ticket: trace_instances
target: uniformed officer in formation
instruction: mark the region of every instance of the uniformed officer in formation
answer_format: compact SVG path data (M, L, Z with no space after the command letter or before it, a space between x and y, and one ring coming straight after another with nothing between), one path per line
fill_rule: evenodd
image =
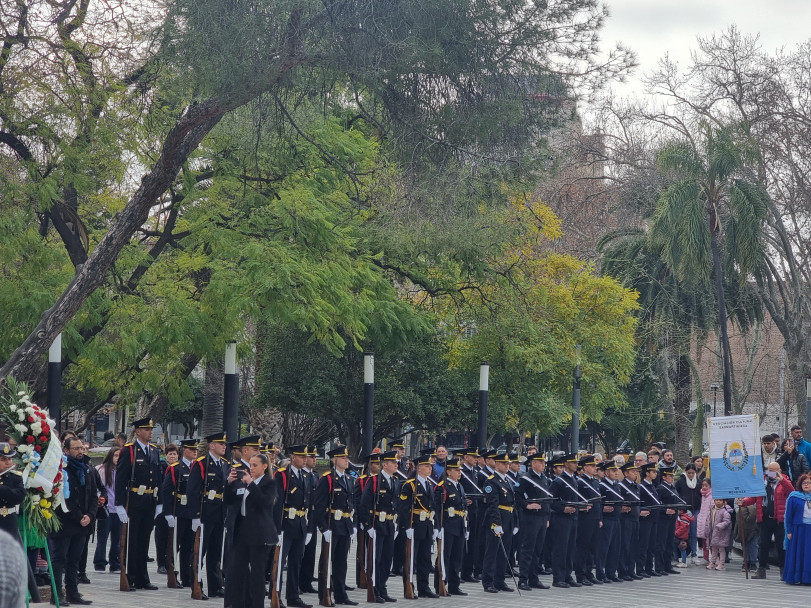
M654 568L654 555L657 549L657 526L661 502L658 497L658 493L654 483L658 475L658 470L655 463L646 463L638 468L643 478L639 484L640 496L642 503L640 510L639 541L636 561L638 574L643 577L662 576Z
M136 441L125 444L120 451L115 480L116 511L122 523L128 523L128 552L126 568L130 591L137 589L154 590L158 588L150 582L147 567L149 542L155 518L161 512L163 507L159 500L162 477L158 446L149 442L151 438L154 425L150 417L133 421Z
M347 471L349 464L349 456L346 446L338 446L326 454L333 460L331 470L323 474L316 487L313 513L314 523L322 533L323 540L331 545L332 590L335 596L335 604L358 605L347 596L346 578L348 554L351 542L356 533L353 521L353 481ZM327 581L323 565L319 565L319 594L325 593Z
M431 568L431 547L439 533L435 508L435 499L434 484L429 480L433 465L431 455L425 454L416 459L416 475L402 484L399 497L398 514L400 531L411 541L414 566L416 572L417 594L422 598L436 598L439 596L430 589L429 576ZM409 564L404 564L404 581L412 574Z
M675 527L678 514L676 508L663 508L660 513L657 529L658 535L655 554L656 562L656 571L661 575L680 574L680 572L672 566L673 542L675 535ZM657 487L658 496L663 506L676 505L683 502L673 486L675 467L659 466L660 483Z
M603 511L601 501L601 494L597 477L597 464L593 455L588 455L579 459L578 465L582 469L582 473L578 478L578 489L583 497L592 504L592 509L579 511L575 563L576 582L587 586L595 584L595 577L592 571L595 564L595 549L598 530L603 526Z
M14 468L13 456L16 456L16 451L9 443L3 442L0 446L0 529L6 532L21 542L18 525L18 515L25 497L25 491L22 479L21 473Z
M546 460L543 452L533 454L527 458L527 472L519 478L516 490L516 504L518 509L520 536L519 571L519 589L524 590L549 588L540 581L539 569L551 511L550 502L552 495L550 491L550 482L545 473Z
M641 498L638 484L639 478L639 470L634 461L630 460L621 467L623 478L619 485L626 502L629 506L628 511L621 514L621 544L618 575L625 581L634 580L642 580L642 576L636 572L636 555L639 542L639 527Z
M622 582L617 575L621 543L621 516L628 507L624 505L625 500L619 485L619 469L613 460L603 461L600 467L604 473L604 477L600 480L599 485L603 500L603 524L597 535L597 545L595 550L596 570L595 577L603 582Z
M282 545L280 569L287 569L285 593L287 607L311 608L310 604L305 603L300 596L300 573L305 544L312 542L312 532L308 525L308 514L310 507L307 482L304 469L308 453L307 445L295 445L288 448L290 462L288 466L279 468L275 475L277 498L274 510L274 521L282 536ZM272 586L277 581L271 581Z
M553 572L553 586L563 588L582 586L572 576L576 546L579 518L578 514L582 507L583 499L577 488L577 480L575 476L578 464L577 454L569 454L558 457L552 464L563 464L561 472L551 483L550 490L557 501L550 504L552 512L550 522L552 549L551 557Z
M180 577L178 588L188 587L192 584L191 563L194 540L194 533L192 529L192 520L196 515L190 508L187 492L188 478L191 470L191 466L196 457L198 439L188 439L180 442L182 453L181 459L167 467L162 485L162 498L163 510L169 527L174 530L178 552L175 565L179 572Z
M221 575L221 570L224 526L225 520L224 491L228 482L231 468L228 462L224 459L226 448L226 432L221 432L209 435L204 438L208 445L208 453L196 459L191 468L187 486L188 501L191 507L190 511L195 514L192 523L192 528L195 533L202 526L202 541L200 550L205 559L208 595L212 597L224 597L223 581ZM199 562L198 556L192 557ZM204 593L203 598L208 599Z
M315 563L316 549L318 544L317 533L312 514L314 506L314 496L319 477L316 471L317 457L317 446L308 444L303 474L305 481L305 490L307 494L309 507L308 516L309 532L313 535L310 541L305 546L299 577L299 593L317 593L316 589L312 585L315 576Z
M494 472L485 480L483 489L485 494L486 514L484 518L485 540L485 547L482 577L482 584L486 592L495 593L502 591L510 592L515 591L505 583L505 574L509 564L508 559L512 546L513 538L518 530L518 519L515 510L515 485L508 475L510 455L506 453L493 456Z
M398 500L401 482L397 480L396 473L398 468L397 451L388 451L380 454L373 455L373 459L379 459L381 467L380 472L369 477L364 485L358 508L358 520L371 540L374 548L374 574L372 578L367 572L367 584L374 584L376 603L397 602L389 593L387 584L394 555L394 543L396 532Z
M461 572L466 540L468 533L468 522L467 517L469 505L461 479L461 461L458 457L446 460L443 478L438 487L441 529L440 536L442 540L443 560L447 582L448 595L464 596L468 594L461 589ZM438 581L435 587L438 592Z
M482 537L480 521L484 510L484 492L478 484L478 469L476 462L478 455L478 448L468 448L457 453L463 458L460 469L460 481L466 495L468 532L461 574L462 582L479 582L482 578L474 573L474 566L478 552L479 544Z

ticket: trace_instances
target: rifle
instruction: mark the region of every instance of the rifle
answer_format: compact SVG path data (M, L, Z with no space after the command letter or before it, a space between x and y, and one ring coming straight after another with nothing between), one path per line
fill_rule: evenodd
M376 603L375 578L375 552L376 547L375 538L368 537L366 545L365 571L367 598L367 603ZM374 498L372 515L370 527L373 531L378 513L378 496L380 473L378 473L377 477L378 483L373 480L374 486Z
M127 574L128 562L129 544L128 540L129 534L128 522L122 524L119 559L121 564L120 578L119 583L120 591L131 591L131 586ZM129 520L129 504L134 482L135 470L135 459L134 455L135 447L131 445L131 472L129 484L127 486L125 505L125 511Z
M363 529L359 526L357 537L356 560L356 586L361 589L368 589L368 578L365 565L366 559L366 535ZM365 484L360 484L360 480L356 480L361 486L361 495L364 485Z
M413 539L407 537L405 545L404 589L404 599L417 599L414 592L413 579L414 575L413 566L414 557L413 552ZM413 529L414 506L416 490L416 479L412 491L412 496L410 508L410 512L409 529Z
M328 542L322 535L321 559L322 561L319 571L319 575L322 576L320 605L329 608L334 606L332 598L332 568L331 564L332 548L331 538ZM330 496L326 513L327 523L327 531L331 531L333 495L332 488L332 481L326 482L330 484L329 490Z
M281 604L279 595L281 584L281 550L283 543L283 532L280 532L278 542L274 549L271 568L271 592L270 596L271 602L271 608L280 608Z
M193 551L193 577L191 598L195 600L203 600L202 584L202 552L201 541L203 530L203 520L204 498L206 494L208 477L207 473L208 455L206 455L206 469L203 473L204 481L203 486L203 490L200 501L200 527L196 530Z
M167 554L167 564L168 568L167 585L168 588L178 588L177 573L175 569L175 558L177 554L177 539L176 530L177 522L176 515L177 495L179 483L174 488L172 517L175 523L175 528L169 528L169 532Z
M443 484L440 501L439 510L440 521L439 522L440 534L437 538L437 560L436 565L437 587L437 592L440 597L448 597L447 588L445 582L446 575L445 570L443 548L443 540L442 535L444 531L444 506L446 490Z

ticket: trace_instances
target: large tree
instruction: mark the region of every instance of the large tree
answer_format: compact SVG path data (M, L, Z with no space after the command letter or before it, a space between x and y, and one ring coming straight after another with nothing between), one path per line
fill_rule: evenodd
M484 173L526 168L523 159L556 115L558 102L548 103L547 84L561 73L593 82L628 68L632 58L621 50L598 65L594 39L606 12L596 0L534 3L402 2L330 2L258 0L242 4L217 0L175 0L163 6L138 6L81 0L34 0L5 7L2 14L0 140L17 162L6 175L24 194L14 203L36 211L44 234L54 225L76 272L50 307L44 309L36 325L0 368L0 377L35 378L42 354L97 289L106 283L120 255L160 201L178 185L177 178L200 145L225 116L248 104L269 108L268 117L278 129L299 129L294 110L305 100L335 101L377 128L381 137L410 162L410 170L464 163ZM168 243L157 235L142 250L142 267L149 268ZM87 230L91 220L102 224L92 241ZM332 156L337 171L348 169ZM114 192L116 205L105 204Z

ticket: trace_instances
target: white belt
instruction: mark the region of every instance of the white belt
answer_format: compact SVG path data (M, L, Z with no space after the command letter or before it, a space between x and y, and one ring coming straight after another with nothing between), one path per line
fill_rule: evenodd
M12 514L16 514L20 512L20 507L21 506L17 505L13 507L5 507L0 508L0 516L5 517Z

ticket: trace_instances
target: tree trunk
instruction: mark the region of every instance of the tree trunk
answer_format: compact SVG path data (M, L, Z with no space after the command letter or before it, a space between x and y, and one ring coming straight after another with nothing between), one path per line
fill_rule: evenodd
M718 311L718 320L723 366L723 379L724 415L728 416L732 414L731 367L730 349L727 325L727 315L720 257L717 228L713 228L711 234L711 247L713 263L713 273L716 287Z
M206 360L203 403L203 417L201 425L201 436L204 437L211 434L223 431L223 422L224 406L223 402L224 392L224 357L210 357ZM238 438L227 437L227 441L233 441Z
M677 358L671 374L674 391L674 419L675 441L674 454L676 462L684 463L689 461L689 443L691 438L690 407L692 394L691 383L691 368L688 354L682 352Z

